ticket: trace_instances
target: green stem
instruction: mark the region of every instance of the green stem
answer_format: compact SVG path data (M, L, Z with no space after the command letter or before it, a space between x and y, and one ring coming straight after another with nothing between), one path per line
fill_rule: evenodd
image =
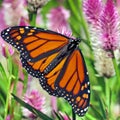
M107 108L106 118L109 118L111 114L110 115L111 111L110 107L111 105L111 100L110 87L110 79L106 78L105 79L105 96L106 100Z
M116 75L116 82L114 82L114 86L115 92L119 92L117 93L119 96L120 86L120 72L118 67L117 62L115 58L114 52L112 52L113 56L113 59L112 59L115 71ZM118 100L120 99L120 96L117 97L119 97ZM120 109L119 107L119 111L120 113ZM119 102L120 104L120 101Z
M18 78L14 78L14 87L12 91L12 93L16 94L17 92L17 88ZM12 114L14 110L15 102L12 98L11 100L11 105L10 110L10 114Z
M120 90L120 72L118 67L117 62L115 58L114 52L112 52L113 58L114 59L112 59L115 71L117 80L116 79L115 86L116 91ZM118 87L116 89L116 84L118 84Z
M82 5L82 1L79 2L80 6L80 12L79 12L81 19L81 23L83 27L83 29L85 33L87 41L85 41L87 45L88 45L90 49L90 53L92 60L94 60L94 56L92 48L92 45L90 39L90 34L89 34L87 25L83 15Z
M12 77L11 75L8 80L7 93L6 100L5 109L4 120L6 119L8 112L8 108L10 97L10 89Z
M29 12L29 18L31 27L32 26L36 26L36 22L37 12L31 12L33 13Z
M27 88L28 78L29 80L28 76L28 73L24 70L23 69L24 77L24 83L23 81L24 87L22 93L23 94L26 92Z
M72 11L72 12L77 20L80 22L81 21L80 17L78 13L78 8L77 10L74 4L76 2L72 0L68 0L68 2Z
M80 3L80 13L79 11L81 19L81 23L85 32L86 37L88 41L88 44L92 43L90 41L90 35L89 34L87 25L83 16L82 3L82 1L78 2Z
M72 120L76 120L76 115L72 109Z

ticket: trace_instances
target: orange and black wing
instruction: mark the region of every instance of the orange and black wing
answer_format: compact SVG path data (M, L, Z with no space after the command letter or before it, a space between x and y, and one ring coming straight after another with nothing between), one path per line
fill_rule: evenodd
M63 97L69 102L73 109L75 113L76 113L80 116L84 116L84 115L88 109L90 98L90 88L88 74L86 68L85 63L83 59L82 55L79 49L75 49L71 55L69 57L65 63L55 83L55 87L59 95L60 93L61 97Z
M54 69L49 70L49 73L45 75L45 71L54 59L59 55L61 50L69 43L69 38L65 36L55 32L48 30L46 30L39 28L28 26L29 27L21 26L14 26L16 27L12 27L8 28L1 32L1 35L5 41L9 43L17 49L20 53L20 57L22 62L23 67L27 70L29 74L40 79L40 83L43 88L52 95L59 96L54 87L54 84L57 77L67 58L63 59L58 66L54 66ZM53 63L54 65L54 62Z
M90 88L89 81L85 64L81 53L79 49L75 49L72 53L72 51L67 51L66 47L69 43L69 38L67 37L52 31L46 30L40 28L28 27L23 27L17 26L19 27L12 27L2 31L1 35L5 41L6 41L12 45L20 51L21 60L23 65L28 72L31 75L40 79L40 83L43 88L44 89L50 94L55 96L64 97L71 104L73 109L78 115L83 116L86 112L88 108L89 104L90 96ZM61 57L63 52L69 52L63 57ZM56 59L59 58L60 56L60 59Z
M1 32L1 35L5 41L9 43L16 48L17 48L21 55L23 57L27 60L33 62L51 55L59 51L69 42L67 37L55 32L48 30L46 30L39 28L28 26L27 27L23 26L14 26L16 27L12 27L8 28Z
M64 57L57 65L54 65L58 62L55 60L59 53L54 53L56 54L52 54L52 55L45 58L39 60L35 62L30 62L23 58L22 56L20 57L22 62L23 67L27 70L28 73L35 77L39 78L40 83L43 89L45 90L51 95L60 97L62 95L59 95L55 88L55 83L60 72L64 65L67 60L68 56ZM53 69L50 68L53 66ZM46 71L49 71L47 74Z

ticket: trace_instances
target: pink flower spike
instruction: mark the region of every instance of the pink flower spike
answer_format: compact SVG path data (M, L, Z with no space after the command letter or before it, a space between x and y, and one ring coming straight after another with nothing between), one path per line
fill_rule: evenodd
M72 36L72 32L69 30L67 30L69 29L64 26L59 27L56 31L57 31L57 32L62 34L66 36L71 38Z
M1 51L3 56L6 57L6 53L5 44L2 44L1 47L2 47Z
M27 21L27 19L26 19L22 17L21 17L20 21L19 26L29 26L29 23Z
M14 50L11 45L9 45L8 50L11 56L12 55L14 54Z
M11 116L9 115L8 114L5 120L11 120Z
M29 104L35 108L40 111L45 112L44 107L45 101L45 97L44 97L41 95L40 94L37 90L33 90L29 93L26 93L25 97L24 95L24 101ZM28 109L24 108L22 110L24 116L31 118L36 118L36 117L32 112L31 113Z
M17 25L18 25L19 22L21 17L25 18L26 20L28 17L28 12L25 8L24 0L6 0L4 1L3 2L2 7L4 11L4 16L3 17L5 21L6 25L10 26Z
M103 6L101 0L84 0L83 5L83 10L85 14L87 21L91 24L96 25L97 24L98 26L99 19L102 9Z
M118 48L120 40L119 42L120 35L119 37L119 18L118 11L116 9L114 4L112 0L107 0L107 2L103 10L103 13L101 14L100 21L101 36L100 41L101 39L101 45L104 50L108 51L112 51Z
M120 0L116 0L117 6L120 7Z
M59 7L51 9L50 13L48 15L49 25L50 29L55 30L56 31L59 27L63 26L67 28L68 28L68 24L67 21L70 15L69 11L62 7Z
M57 111L57 98L53 96L51 96L51 105L53 110L56 111Z
M0 16L2 16L0 19L0 31L1 31L7 27L7 26L4 19L4 9L2 8L0 8Z

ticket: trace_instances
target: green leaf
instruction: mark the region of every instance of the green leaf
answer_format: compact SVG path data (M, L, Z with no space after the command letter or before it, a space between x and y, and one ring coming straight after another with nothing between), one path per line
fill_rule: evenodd
M58 115L58 113L54 111L54 113L58 119L59 120L63 120L63 117L62 119L59 113Z
M28 78L28 74L26 70L24 69L23 68L24 78L23 82L24 86L23 93L25 93L27 89Z
M59 120L64 120L64 118L61 113L58 112L58 114L55 110L54 112L55 114L58 119ZM68 120L71 120L68 114L64 114L67 116ZM75 120L77 119L72 119Z
M5 120L1 117L0 115L0 120Z
M13 63L13 69L12 73L14 76L16 80L18 80L19 74L19 69L18 65ZM12 60L12 62L13 62L13 61Z
M26 108L37 116L41 118L43 120L54 120L43 113L36 109L30 105L26 103L13 94L12 95L16 101L20 103L22 106Z
M89 114L88 113L86 117L87 119L88 120L96 120L96 118Z
M104 120L104 119L100 112L98 111L101 111L95 108L95 107L91 105L91 109L93 110L94 114L96 117L97 118L101 119L99 120Z
M116 119L116 120L120 120L120 116L119 115Z
M5 95L1 89L0 90L0 106L3 105L5 105Z
M98 97L100 107L102 114L103 117L106 118L106 112L104 108L106 106L103 105L102 100Z
M78 12L78 8L76 8L75 1L71 0L69 0L67 1L69 6L71 10L73 15L77 21L78 22L79 21L80 23L81 19L80 16Z
M36 26L36 22L37 12L33 13L35 12L29 12L29 18L31 27L32 26Z
M0 70L1 76L3 76L6 80L7 78L7 77L6 73L2 64L0 62Z
M5 94L6 92L6 88L8 81L8 79L6 73L2 64L0 62L0 90L2 90Z
M7 61L7 68L10 75L12 75L13 65L14 64L12 60L12 58L9 54Z

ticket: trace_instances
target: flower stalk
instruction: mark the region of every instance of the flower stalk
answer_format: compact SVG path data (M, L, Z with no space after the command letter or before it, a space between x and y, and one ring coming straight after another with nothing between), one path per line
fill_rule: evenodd
M120 72L118 66L114 53L113 51L113 58L112 59L115 71L116 75L116 79L117 79L114 86L115 86L116 91L120 90ZM118 85L116 89L116 84L118 84L119 86Z
M14 77L12 74L11 76L9 76L7 89L7 93L6 97L5 108L4 120L6 119L8 112L9 101L11 97L10 89L11 83L11 82Z
M29 12L29 18L31 27L32 26L36 26L36 22L37 12Z

